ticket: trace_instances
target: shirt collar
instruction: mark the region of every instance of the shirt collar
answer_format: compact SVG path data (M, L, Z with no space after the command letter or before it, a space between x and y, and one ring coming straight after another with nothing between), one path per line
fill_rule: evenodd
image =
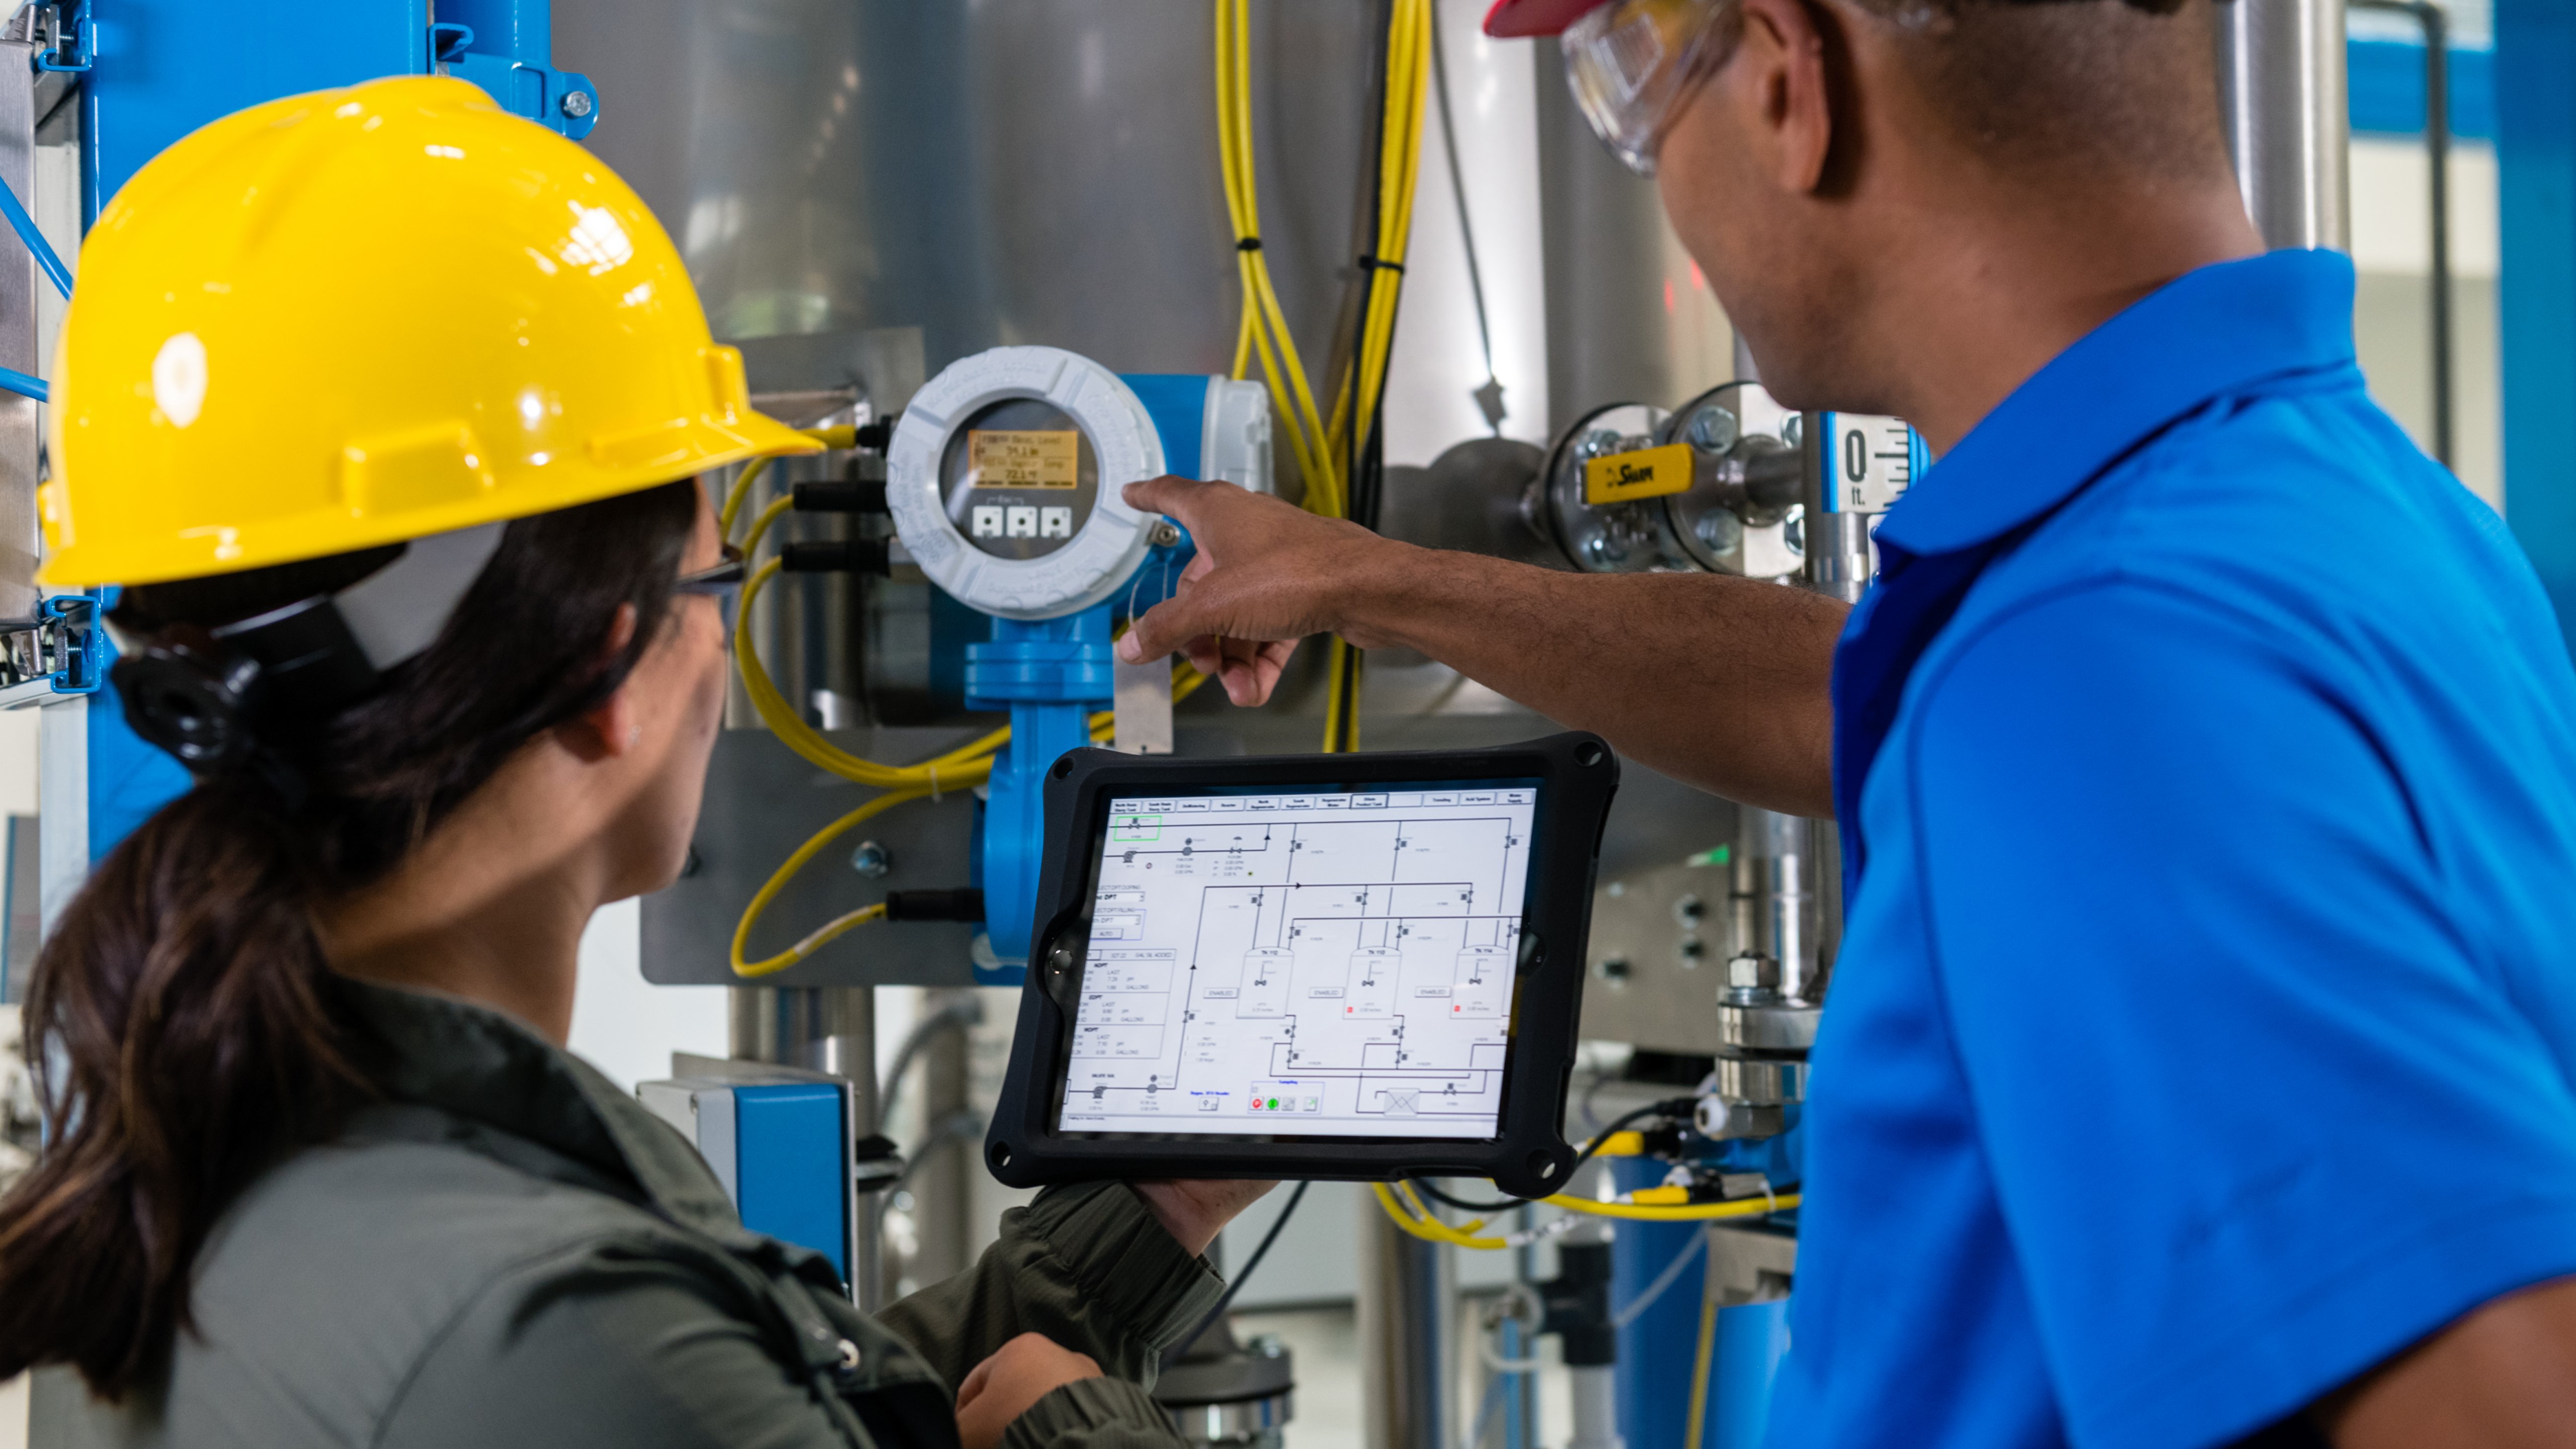
M1991 540L2047 512L2157 431L2208 402L2270 379L2353 364L2354 265L2344 254L2326 251L2285 250L2194 270L2148 295L2073 344L2015 390L1929 471L1884 518L1877 537L1917 556L1955 551Z

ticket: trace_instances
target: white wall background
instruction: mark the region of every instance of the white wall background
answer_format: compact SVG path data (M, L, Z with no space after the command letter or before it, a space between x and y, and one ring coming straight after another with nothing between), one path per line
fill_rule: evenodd
M2351 147L2352 252L2360 274L2355 317L2356 345L2374 397L2423 447L2431 444L2430 285L2430 157L2419 140L2357 136ZM2500 262L2498 176L2493 148L2482 142L2455 145L2449 166L2454 365L2455 470L2463 482L2493 506L2503 507L2501 380L2497 302Z
M1549 440L1536 103L1537 71L1529 42L1489 41L1479 27L1490 0L1436 0L1459 159L1493 339L1494 374L1506 388L1502 435L1544 445ZM1466 248L1436 100L1427 109L1413 223L1384 410L1386 461L1396 465L1426 465L1452 444L1490 434L1471 395L1487 378L1466 262Z

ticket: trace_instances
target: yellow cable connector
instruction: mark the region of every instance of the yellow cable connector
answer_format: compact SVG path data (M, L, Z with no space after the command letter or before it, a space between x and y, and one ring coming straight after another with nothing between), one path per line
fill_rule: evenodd
M1632 1130L1622 1130L1608 1135L1592 1155L1606 1157L1630 1157L1643 1155L1645 1151L1643 1133Z
M1576 1213L1631 1220L1654 1221L1698 1221L1762 1216L1799 1207L1801 1194L1791 1193L1754 1199L1675 1206L1644 1206L1619 1202L1605 1202L1563 1195L1551 1196L1540 1201Z
M1634 1190L1626 1195L1628 1202L1640 1206L1668 1206L1687 1205L1691 1200L1688 1188L1674 1185L1660 1185Z

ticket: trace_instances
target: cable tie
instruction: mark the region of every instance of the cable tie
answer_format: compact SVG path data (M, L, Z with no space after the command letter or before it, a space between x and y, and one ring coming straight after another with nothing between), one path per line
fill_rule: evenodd
M1404 264L1385 260L1363 253L1357 260L1361 269L1365 271L1383 270L1401 274L1405 271Z
M1257 252L1263 249L1263 243L1258 236L1239 238L1235 245L1239 252Z

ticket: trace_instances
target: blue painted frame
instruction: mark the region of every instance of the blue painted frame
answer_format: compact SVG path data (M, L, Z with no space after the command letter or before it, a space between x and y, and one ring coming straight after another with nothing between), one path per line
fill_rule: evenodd
M2498 0L2495 15L2502 270L2500 296L2507 518L2558 610L2563 629L2576 615L2576 240L2576 83L2576 12L2563 0Z
M2421 43L2380 40L2352 40L2347 47L2349 110L2350 125L2356 135L2421 136L2425 117L2425 54ZM2494 51L2454 46L2449 47L2451 132L2455 142L2492 140L2496 132L2496 63Z

